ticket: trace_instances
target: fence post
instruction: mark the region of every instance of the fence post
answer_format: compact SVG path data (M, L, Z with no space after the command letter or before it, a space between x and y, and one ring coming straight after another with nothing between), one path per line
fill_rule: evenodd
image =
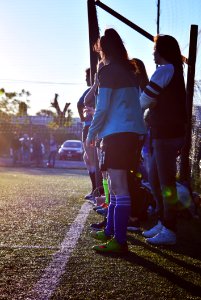
M90 58L90 67L91 85L93 85L94 79L94 74L95 76L98 61L98 57L97 53L95 53L93 48L95 44L99 37L99 31L97 15L96 9L95 2L94 0L88 0L88 20L89 34L89 38ZM97 149L95 146L94 151L95 160L96 174L96 186L97 188L101 186L102 186L102 177L99 166L99 162L97 154Z
M89 42L90 56L90 60L91 78L91 85L93 85L94 79L94 75L96 72L96 68L98 60L97 52L96 54L93 49L94 45L99 37L99 30L97 17L96 8L94 0L88 0L88 19L89 37Z
M182 182L186 182L190 185L191 176L190 155L191 146L192 126L192 111L193 105L194 83L195 72L196 54L197 46L198 26L196 25L191 25L190 36L189 50L188 65L187 77L186 92L186 101L187 115L188 119L187 124L186 141L181 153L180 174L180 179Z

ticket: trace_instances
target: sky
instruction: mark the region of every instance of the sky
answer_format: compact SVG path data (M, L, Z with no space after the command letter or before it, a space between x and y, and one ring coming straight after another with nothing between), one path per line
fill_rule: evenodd
M54 97L55 93L59 94L59 103L62 111L66 102L71 102L70 108L74 117L78 117L77 108L77 102L87 87L85 80L85 70L89 65L90 60L89 53L88 21L87 8L87 0L0 0L0 88L4 88L8 92L19 92L23 89L31 93L28 114L34 115L42 109L50 109L54 111L50 104ZM199 34L201 30L201 20L200 16L201 6L201 0L161 0L160 21L160 33L172 35L178 40L183 55L188 57L190 30L191 24L198 25ZM155 65L153 61L153 43L97 6L97 12L101 36L105 29L111 27L117 30L124 42L130 58L137 57L144 61L149 78L155 70ZM157 30L157 0L102 0L101 2L108 6L151 34L156 36ZM196 70L196 79L201 79L201 64L200 33L198 39Z

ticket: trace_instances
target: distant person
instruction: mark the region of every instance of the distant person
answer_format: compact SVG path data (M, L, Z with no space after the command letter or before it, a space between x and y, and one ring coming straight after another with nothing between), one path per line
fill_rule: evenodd
M22 156L22 160L24 164L29 164L30 162L31 154L30 149L31 151L31 141L28 134L24 134L22 139L21 140L21 146Z
M33 159L35 162L35 166L38 167L42 167L43 165L44 146L39 135L38 134L34 134L33 141L32 139L33 155Z
M152 76L149 83L142 94L140 99L142 108L145 109L149 108L149 119L151 139L151 145L152 149L150 161L149 180L154 198L157 202L158 222L154 227L147 231L142 232L148 243L156 245L171 245L176 243L176 230L177 218L178 198L176 186L176 164L177 158L184 144L185 138L185 131L187 118L186 111L186 96L183 69L183 63L180 49L177 41L174 37L167 35L157 35L154 40L154 57L155 63L159 66Z
M96 187L96 173L95 158L96 160L95 151L95 145L89 145L91 146L86 145L86 140L89 128L93 117L92 114L88 114L87 112L84 113L85 104L84 103L85 96L86 96L90 89L90 68L89 68L85 70L86 74L86 81L88 88L82 95L77 104L77 107L81 122L83 123L82 135L82 139L84 151L83 158L89 174L91 182L92 187L90 192L85 196L85 199L89 200L93 200L93 192L95 191ZM92 95L91 100L89 104L89 106L94 108L95 104L95 97L96 96Z
M47 166L51 168L52 166L54 169L55 163L57 152L57 148L58 148L56 140L53 134L50 135L49 146L49 152Z
M92 247L96 251L105 253L109 252L122 253L126 253L128 249L126 233L128 220L131 212L131 200L128 188L127 171L131 169L135 169L139 162L135 153L139 150L140 136L146 133L142 112L139 100L139 82L136 73L136 68L129 59L128 55L121 38L117 32L113 29L107 29L104 34L97 42L96 49L104 63L104 65L98 73L98 87L97 102L93 119L87 137L87 145L90 145L93 140L97 135L99 139L103 139L103 151L102 155L109 179L110 183L110 203L108 209L107 222L105 230L93 232L92 237L105 243Z
M14 138L12 138L10 147L11 151L12 161L13 165L16 165L17 162L19 162L20 158L21 143L20 142L18 134L15 131L13 137Z

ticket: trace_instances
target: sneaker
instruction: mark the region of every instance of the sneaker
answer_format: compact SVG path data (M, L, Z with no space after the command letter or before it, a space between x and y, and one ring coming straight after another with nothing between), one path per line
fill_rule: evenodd
M102 209L97 209L96 212L101 215L106 217L107 216L108 208L100 208Z
M135 221L132 221L129 219L127 227L127 230L133 232L138 232L142 229L140 229L140 224L139 220L136 219Z
M107 208L108 206L108 204L106 203L104 203L98 206L96 206L92 209L96 211L98 209Z
M93 199L93 193L92 192L90 193L86 195L85 195L84 199L89 200Z
M91 203L93 206L96 205L95 199L92 197L92 198L87 200L87 202Z
M149 230L145 231L142 232L142 235L146 238L151 238L158 234L162 229L163 226L161 222L159 220L158 222L154 227Z
M89 226L94 230L99 230L105 227L106 225L107 220L103 220L102 222L98 223L94 223Z
M175 245L176 243L176 234L172 230L168 229L164 226L163 226L162 230L156 235L155 236L151 238L147 238L146 241L151 244L154 245Z
M124 254L128 253L128 247L127 243L123 244L119 244L116 240L117 239L113 238L108 242L100 245L96 245L92 247L92 249L98 252L107 253L113 253Z
M105 242L109 240L111 240L112 236L111 235L107 236L104 231L104 230L100 231L92 231L90 234L92 237L98 240L105 241Z

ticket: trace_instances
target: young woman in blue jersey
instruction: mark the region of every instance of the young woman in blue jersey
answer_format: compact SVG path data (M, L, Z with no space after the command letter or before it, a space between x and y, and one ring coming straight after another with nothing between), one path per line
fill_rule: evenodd
M97 49L105 65L98 71L98 87L97 102L93 119L87 137L87 144L90 145L91 141L97 136L103 140L103 151L104 165L106 166L110 182L110 201L107 218L107 224L104 231L93 232L91 236L106 243L94 246L93 249L100 252L116 252L120 253L128 251L126 235L128 219L130 215L131 201L128 188L127 175L127 171L131 169L135 169L138 164L135 154L138 150L139 144L139 137L146 133L142 112L139 100L139 81L136 72L135 64L130 61L123 43L118 33L113 29L107 29L104 34L97 43Z
M158 222L153 228L143 233L149 243L157 245L176 244L176 231L177 209L178 200L176 186L176 159L184 144L186 121L186 97L183 70L183 63L180 49L177 41L174 37L167 35L158 35L155 37L154 54L153 52L155 63L159 66L152 76L149 83L142 94L140 98L141 105L143 109L149 108L149 120L152 143L152 155L150 159L150 163L149 180L154 198L157 202Z

